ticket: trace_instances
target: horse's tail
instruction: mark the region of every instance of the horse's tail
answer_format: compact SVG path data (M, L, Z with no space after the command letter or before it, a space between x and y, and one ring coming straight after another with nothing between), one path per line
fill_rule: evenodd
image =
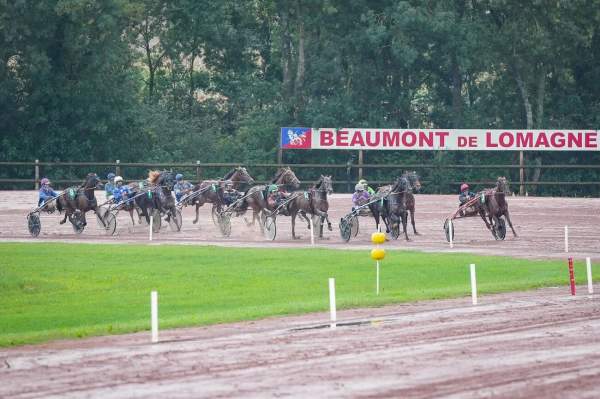
M60 212L58 213L62 213L63 209L63 207L60 199L62 199L59 197L55 199L56 205L56 209Z

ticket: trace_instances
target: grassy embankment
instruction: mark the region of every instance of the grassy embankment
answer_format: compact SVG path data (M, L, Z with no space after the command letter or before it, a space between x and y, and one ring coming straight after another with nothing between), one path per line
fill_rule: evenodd
M149 328L149 291L159 291L160 328L209 324L326 310L328 306L327 278L335 276L338 308L363 307L418 300L466 296L470 294L468 263L477 263L478 285L480 294L568 284L568 275L565 261L539 261L465 254L437 254L388 250L381 271L381 296L375 296L375 268L368 251L315 249L253 249L166 245L95 245L2 243L0 247L0 347L57 339L139 331ZM584 281L584 265L578 262L576 272L579 283Z

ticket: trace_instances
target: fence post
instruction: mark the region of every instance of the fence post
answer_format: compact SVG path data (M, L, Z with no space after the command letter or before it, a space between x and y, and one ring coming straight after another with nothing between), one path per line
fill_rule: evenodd
M519 153L519 167L520 165L519 172L519 177L520 181L519 194L521 196L525 195L524 174L525 176L524 169L525 164L524 161L524 152L521 150Z
M358 159L358 167L359 165L358 172L358 180L360 181L363 177L363 167L362 169L363 161L363 149L359 150Z
M119 163L120 165L120 160L117 159L116 162L115 174L118 176L122 175L121 174L120 172L120 168Z
M39 172L39 161L37 158L35 161L35 165L34 180L35 178L34 186L35 190L39 190L40 173Z
M196 163L196 180L199 184L200 182L200 177L201 173L200 164L200 160L197 160Z
M347 192L352 192L351 189L351 174L352 162L352 158L351 158L347 161L346 166L346 174L347 188Z

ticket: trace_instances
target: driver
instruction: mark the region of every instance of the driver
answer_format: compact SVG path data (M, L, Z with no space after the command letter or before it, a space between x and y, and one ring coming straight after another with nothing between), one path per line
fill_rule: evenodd
M180 202L181 198L183 198L183 197L191 192L193 187L192 184L187 181L182 180L184 179L182 174L177 174L175 178L176 179L176 183L173 188L177 202Z
M357 183L363 185L364 189L370 197L371 196L375 194L375 193L374 189L369 186L367 181L366 179L362 179Z
M113 190L113 200L115 203L119 203L128 199L131 193L130 187L123 185L123 178L120 176L116 176L114 179L115 186Z
M233 188L233 183L231 180L227 180L224 184L223 197L225 205L228 206L235 202L241 195L242 194Z
M359 207L365 204L369 201L370 196L368 192L365 190L365 186L363 184L359 183L355 185L355 192L353 193L352 200L353 206L352 210L354 210Z
M115 174L111 172L107 174L107 182L105 185L105 189L106 199L109 200L111 199L113 195Z
M475 197L475 193L469 191L470 188L468 184L464 183L463 183L460 188L459 201L460 205L462 205L469 201L471 199Z
M59 196L59 194L55 192L51 186L51 183L49 179L44 177L40 182L41 186L39 192L38 207L48 200L55 198ZM49 203L43 209L50 213L54 211L53 205Z
M290 194L286 191L284 185L270 184L268 187L268 192L267 203L271 209L276 208L280 206L288 198Z

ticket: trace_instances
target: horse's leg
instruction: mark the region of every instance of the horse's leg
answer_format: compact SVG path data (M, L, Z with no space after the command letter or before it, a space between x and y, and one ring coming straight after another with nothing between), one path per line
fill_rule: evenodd
M402 220L403 228L405 235L406 241L410 241L410 240L407 233L407 226L408 212L406 211L404 211L402 215Z
M68 217L69 215L70 217L70 212L68 208L65 208L65 213L64 217L60 222L59 220L59 224L61 224L61 225L65 223Z
M295 221L297 213L298 212L294 212L291 214L292 226L292 237L294 240L302 238L300 236L296 236L295 233Z
M131 208L128 211L130 215L132 221L132 225L135 226L135 223L133 215L133 210L135 209Z
M421 235L416 231L414 215L415 211L416 210L412 209L410 211L411 222L413 229L415 235Z
M507 221L513 233L514 237L518 237L518 236L514 228L513 227L512 223L510 218L508 209L506 209L504 213L506 221Z
M196 205L195 210L195 218L192 223L195 224L198 222L199 217L199 213L200 201L197 201L195 205Z

